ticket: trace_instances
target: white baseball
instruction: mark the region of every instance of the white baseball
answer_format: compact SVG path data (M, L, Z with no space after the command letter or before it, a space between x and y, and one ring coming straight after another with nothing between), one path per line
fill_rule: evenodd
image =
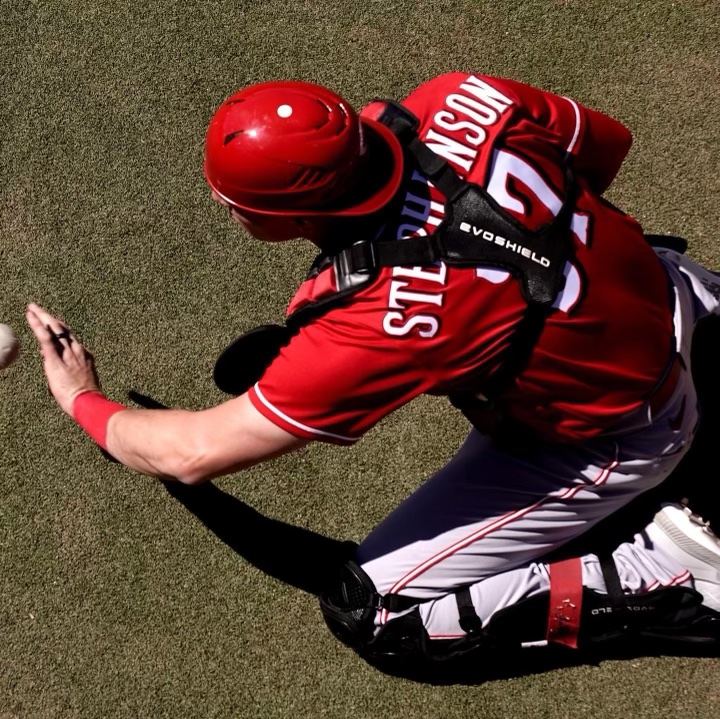
M11 365L18 356L20 345L15 333L11 327L5 324L0 323L0 369L4 369Z

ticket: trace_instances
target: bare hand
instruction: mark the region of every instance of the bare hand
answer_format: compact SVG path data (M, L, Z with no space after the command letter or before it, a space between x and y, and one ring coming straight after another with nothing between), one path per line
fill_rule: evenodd
M63 411L72 416L73 403L76 397L85 391L101 391L94 367L94 359L64 323L36 304L30 302L26 311L26 319L39 344L45 372L50 390Z

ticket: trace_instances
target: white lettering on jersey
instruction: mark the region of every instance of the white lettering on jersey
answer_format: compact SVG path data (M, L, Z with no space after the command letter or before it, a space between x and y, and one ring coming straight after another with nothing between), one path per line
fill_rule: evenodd
M419 314L406 319L402 312L388 312L383 319L383 328L386 333L393 336L406 336L416 327L425 327L425 329L418 329L419 336L425 338L431 338L436 334L439 328L439 321L436 316Z
M393 309L402 309L406 308L408 304L417 303L428 303L440 306L442 305L443 297L442 293L434 293L405 290L411 283L398 280L392 280L391 282L388 305Z
M525 210L522 202L510 194L508 180L512 177L522 182L555 217L562 207L562 200L533 166L527 161L505 150L497 150L494 154L492 167L487 189L489 194L504 208L523 214ZM576 267L571 262L566 262L563 271L565 278L565 284L552 305L563 312L569 312L581 297L581 277ZM574 212L571 221L571 229L575 238L585 246L588 242L589 216L581 212ZM483 276L484 269L477 269L477 276Z
M451 93L445 98L444 107L433 116L433 123L423 139L432 150L465 173L469 171L477 157L479 148L488 138L487 128L499 122L502 116L514 103L488 83L474 76L469 76ZM428 311L427 305L442 306L444 294L418 290L412 286L412 280L429 281L445 286L447 269L443 262L433 267L394 267L392 271L393 278L405 278L411 282L404 282L393 279L390 284L388 311L383 320L384 331L393 336L406 336L415 328L423 338L433 337L440 328L439 319ZM415 170L400 214L409 220L400 225L397 232L397 239L428 235L428 226L437 227L445 217L444 204L426 199L431 183L420 173ZM423 306L423 314L409 314L417 305ZM523 253L528 252L527 248L519 247L516 251ZM413 191L413 183L420 183L418 190ZM501 281L493 275L491 281ZM503 280L508 273L502 273Z
M392 268L392 275L395 279L391 280L388 301L388 310L400 310L387 312L383 319L383 330L391 336L407 336L415 329L422 338L432 338L440 328L439 318L427 311L427 305L441 306L444 299L443 291L434 292L417 290L412 285L412 280L430 282L445 288L447 268L443 262L436 265L428 267L415 267L397 266ZM397 240L413 236L424 236L428 234L426 226L437 227L444 219L444 204L427 199L431 185L425 176L415 170L411 178L411 183L407 193L401 215L417 222L401 224L396 234ZM424 312L416 315L407 314L418 306L424 306Z
M440 110L434 117L434 122L438 127L451 132L459 132L463 130L470 131L464 135L464 141L470 145L476 147L483 143L486 139L487 133L484 129L469 121L456 121L457 117L454 113L444 110Z
M423 192L428 193L428 188L433 185L416 169L411 178L411 189L407 192L401 216L411 217L418 220L418 224L410 223L401 224L396 234L397 240L413 236L424 236L428 234L424 226L429 221L434 226L439 225L444 216L444 204L433 202L420 198L412 191L413 183L419 184ZM431 218L431 212L435 213Z
M399 266L394 268L393 273L393 277L417 278L444 285L446 280L447 267L444 263L440 263L432 267L411 267L413 268Z
M471 167L478 154L477 150L464 144L443 135L430 128L426 134L425 141L429 148L449 162L460 167L467 172Z
M444 214L444 207L443 203L433 202L428 199L422 198L409 192L405 196L405 202L401 214L421 221L423 224L427 223L434 226L439 225ZM431 216L431 211L435 212L437 216Z
M445 102L446 109L441 110L433 116L434 125L443 130L455 133L466 131L463 135L450 137L431 126L423 139L426 144L437 154L466 172L470 170L478 154L478 148L487 138L486 128L499 122L502 115L514 104L511 100L487 83L474 76L469 76L459 87L457 91L447 96Z

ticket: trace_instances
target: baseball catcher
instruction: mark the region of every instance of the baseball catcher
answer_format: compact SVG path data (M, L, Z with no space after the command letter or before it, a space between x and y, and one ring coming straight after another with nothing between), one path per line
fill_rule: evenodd
M371 662L433 662L496 650L534 646L601 647L642 639L672 645L717 647L720 640L720 543L707 524L684 505L663 505L649 526L611 552L547 561L548 556L665 480L689 450L699 425L698 397L690 370L690 345L696 324L720 312L719 278L687 257L681 239L647 237L638 222L603 198L631 146L631 134L621 123L580 103L507 79L457 72L435 77L400 102L375 100L358 112L331 89L305 82L266 82L242 89L223 101L208 125L204 169L214 199L254 238L275 243L304 237L320 251L289 306L284 323L259 327L228 346L215 367L215 381L231 398L204 411L128 409L101 394L91 358L66 325L37 305L28 305L27 319L39 342L49 386L61 408L113 457L138 472L191 484L238 471L316 441L350 446L387 415L421 394L447 396L473 427L453 459L397 508L361 542L319 605L333 634Z

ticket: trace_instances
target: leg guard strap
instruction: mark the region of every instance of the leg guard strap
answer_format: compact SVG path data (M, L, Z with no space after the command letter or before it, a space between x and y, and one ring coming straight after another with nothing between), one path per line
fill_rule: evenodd
M567 646L571 648L577 648L583 600L582 567L580 558L573 558L550 564L549 569L550 581L549 612L546 637L547 641Z
M475 609L469 588L465 587L456 593L456 601L458 609L460 627L469 635L479 635L482 631L482 621Z
M430 665L483 655L488 657L520 651L523 647L549 643L598 652L624 647L637 651L647 644L664 649L705 646L713 651L720 646L720 614L702 606L702 595L691 589L680 587L667 587L642 594L614 596L582 588L580 560L551 565L551 590L528 598L495 613L484 628L473 606L469 590L463 589L456 593L460 624L467 635L454 639L430 639L417 608L393 619L379 629L375 625L376 612L385 607L386 598L378 594L370 577L353 561L343 565L336 587L320 598L320 607L327 625L335 636L372 664L410 664ZM608 588L615 586L611 579Z

